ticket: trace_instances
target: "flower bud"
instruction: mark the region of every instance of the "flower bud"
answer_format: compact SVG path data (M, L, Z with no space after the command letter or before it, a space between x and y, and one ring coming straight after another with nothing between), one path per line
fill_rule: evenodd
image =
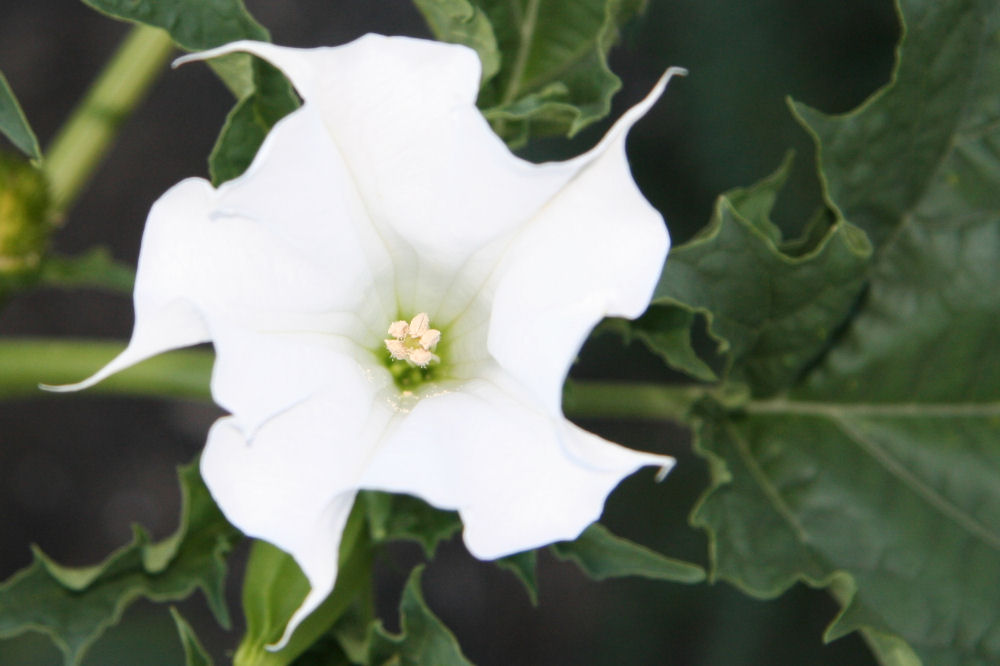
M27 163L7 153L0 152L0 290L33 277L39 267L47 245L52 226L47 217L48 197L46 182L41 172Z

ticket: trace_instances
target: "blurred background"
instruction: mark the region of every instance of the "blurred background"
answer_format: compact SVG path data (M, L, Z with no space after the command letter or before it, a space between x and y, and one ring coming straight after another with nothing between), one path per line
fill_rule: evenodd
M820 200L811 142L786 110L786 95L828 112L849 111L888 80L898 28L891 0L651 0L645 16L627 27L610 63L624 83L611 118L642 97L668 65L682 65L691 70L634 129L627 144L637 182L666 219L675 244L686 240L708 221L715 196L730 188L749 184L775 170L788 148L797 151L795 170L775 217L786 234L793 237ZM428 604L457 635L468 657L477 664L660 664L706 666L758 664L873 664L861 640L854 635L824 646L820 636L838 608L825 593L798 586L773 603L750 599L725 583L689 587L634 579L595 583L544 553L539 562L540 605L534 609L513 575L471 558L458 541L446 544L423 578ZM130 539L130 523L142 523L159 539L176 529L179 499L174 468L196 456L218 409L204 404L96 397L83 393L0 404L0 580L29 564L32 542L66 565L93 564ZM125 124L112 151L54 239L55 250L71 255L104 244L119 259L134 264L146 211L159 194L185 176L207 176L206 159L233 99L206 66L195 64L164 72L134 116ZM0 64L44 147L129 28L72 0L6 0L0 4ZM611 497L603 521L615 531L670 555L707 564L707 541L685 521L708 479L706 464L691 455L689 434L668 424L585 421L582 426L632 447L671 453L680 463L664 484L654 484L650 469L631 477ZM281 45L311 46L341 44L367 32L429 36L420 16L408 0L247 0L248 8ZM96 292L41 290L18 297L0 313L0 336L127 338L132 326L130 299ZM183 664L181 649L165 608L139 602L88 656L85 665L143 663L149 666ZM644 350L604 336L588 343L574 372L578 376L677 380ZM235 553L230 585L236 630L219 630L199 597L179 605L221 664L239 638L238 592L245 546ZM379 604L393 627L402 582L420 552L404 543L379 561ZM0 665L58 665L59 652L38 634L0 643ZM550 139L531 146L527 157L538 160L574 156L597 141L608 122L571 140Z

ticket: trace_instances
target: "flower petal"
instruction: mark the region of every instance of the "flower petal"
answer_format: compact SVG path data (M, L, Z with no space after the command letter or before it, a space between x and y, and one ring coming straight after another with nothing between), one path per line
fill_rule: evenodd
M94 384L113 373L163 351L208 341L213 327L234 324L248 329L286 331L320 331L343 335L365 342L378 339L384 322L394 311L391 260L367 219L350 178L316 113L302 108L285 118L272 130L247 173L216 191L203 179L188 179L171 188L152 206L142 240L134 295L136 322L129 347L89 380L54 390L78 390Z
M631 176L625 150L625 138L630 127L657 101L671 76L684 70L671 69L663 76L649 95L620 118L596 148L566 164L578 169L574 177L518 235L499 268L488 339L489 350L500 364L534 392L553 415L560 412L562 384L572 361L592 327L605 315L635 318L646 309L657 281L670 243L661 215L646 201Z
M372 352L341 336L300 332L286 333L260 333L236 326L220 325L213 328L212 335L216 353L211 385L213 397L216 403L231 413L246 436L251 437L258 427L272 417L315 394L336 389L373 395L394 387L389 373L380 365ZM334 447L338 444L332 438L329 446Z
M423 311L431 313L433 321L445 324L467 305L504 251L510 235L526 223L581 167L577 162L536 165L514 156L492 130L475 105L481 69L475 52L463 46L408 38L367 35L349 44L333 48L297 49L244 41L181 59L208 58L234 51L247 51L271 61L289 76L308 106L316 106L331 137L347 163L373 223L394 251L394 263L409 278L397 282L397 292L404 317Z
M607 495L626 476L646 465L673 466L673 458L630 450L583 431L561 417L555 418L532 406L530 396L519 395L514 383L499 379L499 384L483 380L468 381L459 391L423 398L386 438L360 484L365 488L414 494L440 508L459 510L465 527L464 540L471 553L481 559L492 559L561 540L572 539L600 516Z
M233 417L222 418L212 427L201 461L201 472L208 487L227 519L246 534L266 540L292 555L310 582L312 591L289 623L281 643L287 640L296 627L332 590L336 577L340 539L363 469L392 413L366 389L364 377L342 377L336 390L318 394L266 422L248 439Z

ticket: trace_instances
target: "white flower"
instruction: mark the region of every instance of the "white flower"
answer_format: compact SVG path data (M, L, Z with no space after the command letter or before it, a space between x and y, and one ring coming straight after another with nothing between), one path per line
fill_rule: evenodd
M128 349L90 379L65 390L83 388L145 358L175 348L211 340L217 356L211 383L214 399L231 413L212 426L201 463L203 477L226 516L245 533L271 542L293 555L313 587L290 623L283 639L334 587L341 533L358 488L409 493L462 516L466 546L477 558L492 559L576 536L600 515L606 497L620 480L646 464L669 470L674 459L619 447L577 427L561 414L561 388L571 362L591 329L604 315L637 317L648 303L670 243L662 220L633 183L625 156L625 133L658 98L675 69L667 72L647 98L624 115L594 149L568 162L534 165L511 155L474 106L481 68L475 53L465 47L413 39L369 35L341 47L304 50L241 41L195 56L202 59L242 50L269 60L290 78L306 103L275 126L245 175L216 189L202 179L187 179L166 192L152 207L143 238L135 289L136 324Z

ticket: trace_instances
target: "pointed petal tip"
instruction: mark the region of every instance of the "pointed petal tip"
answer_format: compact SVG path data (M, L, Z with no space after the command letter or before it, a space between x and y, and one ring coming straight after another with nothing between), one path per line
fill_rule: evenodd
M253 40L238 40L223 45L202 51L187 54L177 58L171 62L171 68L175 69L183 65L191 62L207 60L214 58L218 56L238 51L249 50L245 47L261 43Z
M92 387L113 373L103 371L103 370L79 382L68 384L50 385L52 384L39 383L37 388L52 393L67 393L80 391Z
M672 470L676 464L676 459L669 456L658 456L656 461L651 464L659 464L659 467L654 478L657 483L662 482Z

